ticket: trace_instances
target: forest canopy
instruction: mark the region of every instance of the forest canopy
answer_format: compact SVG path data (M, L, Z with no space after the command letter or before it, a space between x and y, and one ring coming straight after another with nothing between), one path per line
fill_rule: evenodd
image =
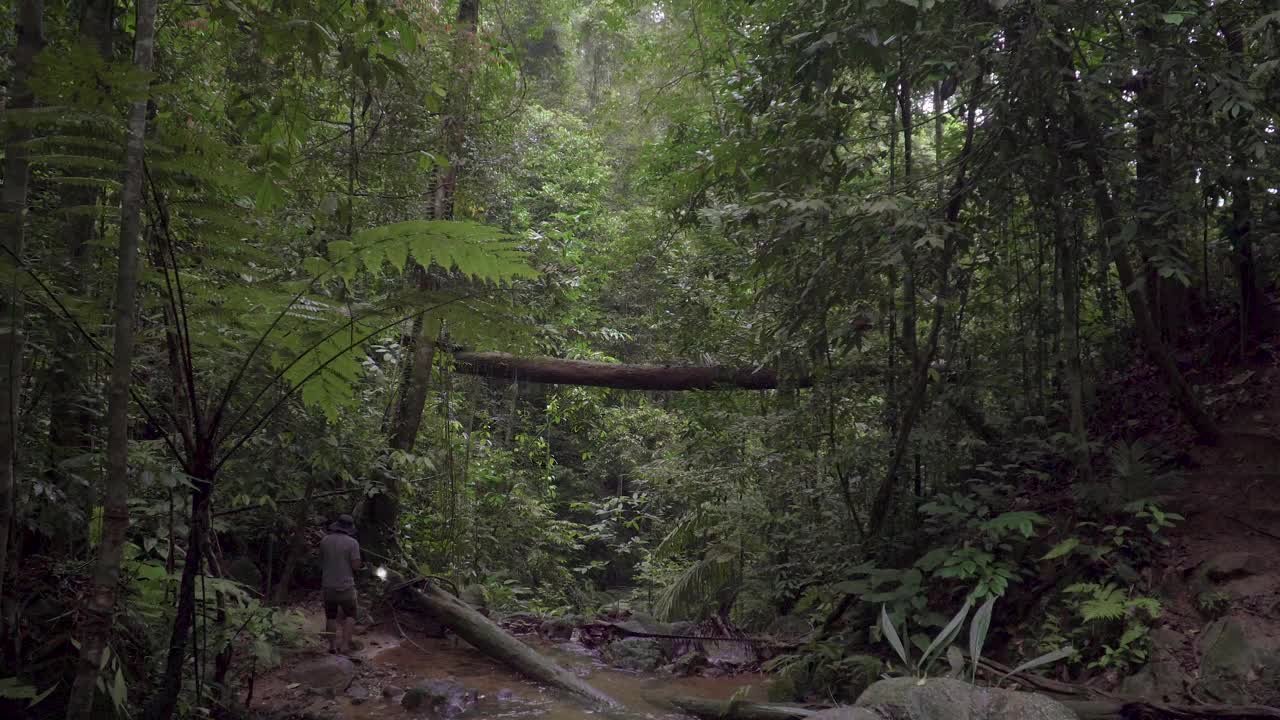
M1261 432L1280 320L1273 302L1280 216L1280 8L1269 0L449 0L3 0L3 193L0 211L0 701L34 717L226 717L301 634L295 607L321 586L312 546L337 514L355 516L367 562L404 578L445 578L499 612L582 618L611 608L763 636L794 619L807 631L767 668L792 684L792 699L842 700L861 658L924 651L960 609L983 606L1001 661L1059 652L1060 681L1121 683L1156 656L1154 635L1177 601L1151 577L1202 551L1172 543L1199 495L1194 468L1264 467L1276 458L1238 439ZM1278 682L1264 690L1210 692L1215 703L1276 703ZM1193 605L1225 602L1198 586Z

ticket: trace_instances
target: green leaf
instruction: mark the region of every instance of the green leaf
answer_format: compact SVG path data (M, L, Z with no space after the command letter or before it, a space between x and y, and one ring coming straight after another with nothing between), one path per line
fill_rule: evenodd
M984 603L975 614L970 627L969 646L970 656L972 659L973 675L975 682L981 656L981 652L991 623L993 608L997 598L993 596Z
M934 639L930 645L926 648L919 663L918 668L926 671L930 660L935 652L941 648L949 646L959 632L962 625L972 607L972 598L968 598L960 610Z
M1040 560L1050 560L1059 558L1068 554L1080 544L1080 539L1072 537L1067 539L1056 545L1050 551L1040 558Z
M1063 660L1075 654L1075 649L1070 646L1066 646L1055 651L1045 654L1021 664L1011 670L1002 677L1001 681L1015 674L1030 670Z
M882 605L882 612L880 620L880 624L883 635L902 660L905 666L910 666L909 653L899 636L887 611L886 607Z

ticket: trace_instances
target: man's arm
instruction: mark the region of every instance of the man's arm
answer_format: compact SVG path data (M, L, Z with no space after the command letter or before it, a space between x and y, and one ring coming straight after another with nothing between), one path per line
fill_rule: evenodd
M352 571L355 572L360 570L362 566L362 560L358 542L353 544L350 558Z

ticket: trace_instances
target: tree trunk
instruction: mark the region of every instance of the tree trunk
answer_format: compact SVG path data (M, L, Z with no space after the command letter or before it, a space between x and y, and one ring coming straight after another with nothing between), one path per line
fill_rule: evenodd
M968 167L972 157L976 118L977 100L971 100L967 113L965 141L957 161L957 170L950 197L942 211L945 236L938 269L939 292L935 302L929 335L923 352L914 356L911 371L910 393L906 401L888 470L877 490L871 506L867 532L872 537L883 529L890 516L898 480L914 425L924 408L928 387L930 367L937 353L947 299L950 292L949 273L956 251L957 239L954 227L958 221L969 188ZM980 75L971 97L976 98L982 80Z
M49 479L53 485L62 489L70 503L81 507L85 517L72 530L59 529L66 545L73 552L87 540L88 517L95 502L90 488L80 489L63 467L63 463L89 452L94 413L88 405L86 391L89 356L82 351L80 331L70 319L51 315L49 320L52 336L50 366ZM82 212L83 208L95 205L103 195L97 189L70 185L62 191L62 206L68 213L61 230L63 255L58 272L61 287L74 296L83 299L88 292L89 250L97 228L94 219ZM111 60L112 44L111 30L113 4L112 0L90 0L83 5L79 26L80 41L94 46L103 60Z
M1227 234L1232 244L1237 275L1241 336L1242 344L1247 338L1256 337L1271 325L1272 315L1267 299L1260 286L1254 253L1252 191L1249 163L1249 134L1250 113L1242 111L1241 116L1230 130L1231 144L1231 164L1226 185L1231 195L1230 219ZM1249 74L1245 54L1245 32L1241 25L1224 22L1221 28L1228 50L1234 62L1234 71L1244 83Z
M1180 411L1205 442L1216 442L1220 434L1219 429L1195 396L1190 386L1182 375L1171 352L1161 338L1151 316L1144 283L1138 282L1126 248L1120 237L1121 223L1098 150L1102 146L1097 129L1075 89L1068 86L1069 109L1076 136L1072 152L1084 162L1092 188L1102 234L1108 247L1142 342L1153 363L1158 367L1168 389ZM1066 58L1064 67L1071 67L1070 60Z
M0 361L4 366L0 374L0 597L4 596L4 579L8 565L9 541L14 520L15 482L19 438L20 406L25 338L23 332L24 302L18 277L22 272L29 179L29 151L23 143L31 137L31 130L24 123L12 123L5 126L5 160L3 189L0 193L0 222L4 223L3 253L0 264L6 277L0 296ZM22 0L17 9L16 42L10 88L9 112L35 107L35 95L28 82L36 57L43 48L43 0Z
M766 390L779 388L779 375L773 370L716 366L696 366L621 364L542 357L522 357L500 352L455 352L456 372L473 375L507 377L525 382L603 387L628 390L676 391L685 390ZM786 383L792 387L808 387L811 383L809 377Z
M108 415L107 476L103 496L102 533L92 592L80 632L81 658L67 708L68 720L92 717L94 698L101 657L111 632L122 554L129 522L128 507L129 474L128 470L131 364L133 355L136 290L139 272L138 254L143 195L143 168L148 100L144 98L130 104L127 130L126 171L122 199L116 294L113 357L108 396ZM157 0L138 0L133 62L140 72L149 73L153 59Z
M498 625L449 594L425 582L421 587L407 586L403 590L407 597L484 654L509 666L535 681L547 684L607 707L618 707L618 703L571 672L565 670L552 661L505 632Z
M208 531L207 522L213 487L207 468L199 468L192 474L194 486L191 497L191 520L185 562L179 586L178 601L161 687L152 697L143 716L148 720L170 720L176 708L182 685L183 667L186 658L188 641L195 619L195 583L200 574Z
M447 168L438 170L432 198L432 217L437 220L453 219L454 192L465 143L465 124L466 104L470 95L471 55L475 48L480 0L461 0L458 9L452 65L459 70L456 84L448 93L442 131L444 142L443 153L448 160ZM413 451L428 393L436 344L441 327L439 317L428 317L414 322L413 353L405 373L390 443L391 450ZM399 516L399 483L392 473L384 474L386 492L370 499L364 519L373 543L384 550L394 546L394 528ZM424 264L417 268L420 289L429 289L431 284L428 265Z

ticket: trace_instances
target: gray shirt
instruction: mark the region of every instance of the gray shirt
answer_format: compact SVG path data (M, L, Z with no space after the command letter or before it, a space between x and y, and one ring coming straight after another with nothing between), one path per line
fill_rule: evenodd
M319 546L322 570L322 588L333 590L346 590L355 588L353 566L361 560L359 544L355 538L340 532L330 532L321 541Z

